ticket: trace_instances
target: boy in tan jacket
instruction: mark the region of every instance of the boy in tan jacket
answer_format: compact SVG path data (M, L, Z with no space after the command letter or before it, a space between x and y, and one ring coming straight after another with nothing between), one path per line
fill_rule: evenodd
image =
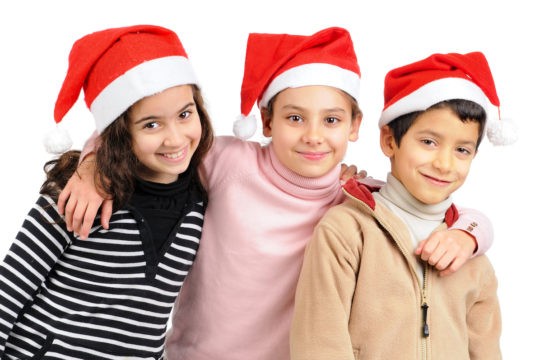
M475 52L466 54L435 54L423 60L390 71L385 78L385 106L379 122L381 149L390 160L391 168L386 184L379 189L369 188L352 180L343 187L348 199L342 204L331 208L317 226L306 252L297 290L295 310L291 332L291 356L293 360L400 359L501 359L499 343L501 328L501 319L497 293L497 281L492 266L485 255L477 256L466 263L461 270L451 276L442 277L425 261L417 257L414 251L417 243L433 231L445 229L455 221L458 216L450 195L463 184L487 127L488 105L500 106L490 69L483 53ZM511 138L491 127L487 129L489 140L495 144L503 144Z

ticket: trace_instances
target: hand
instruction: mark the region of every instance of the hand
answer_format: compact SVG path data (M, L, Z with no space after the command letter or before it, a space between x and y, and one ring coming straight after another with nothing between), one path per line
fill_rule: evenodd
M342 184L343 184L352 177L356 178L357 179L361 179L366 178L367 174L368 173L364 170L360 170L362 171L358 172L357 167L354 165L349 166L345 164L342 163L341 165L340 180Z
M97 190L94 181L95 163L92 159L94 155L89 155L79 166L77 170L72 176L60 194L58 200L58 209L60 214L65 214L65 221L68 230L78 234L81 239L86 239L88 236L95 218L101 205L101 225L108 230L109 222L112 212L112 200L106 200Z
M456 229L439 231L431 233L430 237L420 242L414 253L420 256L422 260L426 261L440 271L440 276L446 276L452 274L458 270L465 262L469 260L476 249L476 241L474 237L468 233L464 231Z

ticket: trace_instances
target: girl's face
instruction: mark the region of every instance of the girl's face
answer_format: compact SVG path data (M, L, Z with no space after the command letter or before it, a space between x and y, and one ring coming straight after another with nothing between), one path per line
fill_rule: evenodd
M188 167L192 157L200 142L202 129L200 120L193 97L192 88L189 84L170 88L162 92L142 99L132 106L129 113L129 127L133 142L133 152L141 164L137 174L144 180L161 183L172 183L178 178L178 174L183 173Z
M416 199L426 204L436 204L446 199L465 182L472 161L475 157L479 131L479 124L475 122L463 122L449 109L433 109L420 114L403 137L398 148L390 129L386 125L381 131L381 147L386 156L391 159L391 174L398 179Z
M282 164L299 175L312 178L323 176L336 167L344 158L349 141L356 141L358 137L358 131L361 120L361 114L352 119L352 106L350 98L340 90L327 86L306 86L297 88L288 88L277 95L273 103L273 113L272 118L263 119L263 132L265 136L272 137L272 145L278 158Z

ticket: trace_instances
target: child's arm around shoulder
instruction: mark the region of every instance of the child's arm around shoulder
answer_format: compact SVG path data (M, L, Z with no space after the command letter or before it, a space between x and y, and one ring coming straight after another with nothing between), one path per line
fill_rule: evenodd
M485 253L491 246L493 239L493 227L491 222L482 212L472 209L462 207L459 211L459 217L452 227L447 230L439 231L432 233L430 237L420 242L415 252L419 256L440 271L440 276L446 276L452 274L460 269L471 257Z
M94 181L96 168L95 170L94 152L99 145L97 142L98 136L96 131L87 141L82 152L77 170L71 177L60 194L58 200L58 209L60 214L64 215L67 228L70 231L74 231L82 240L87 238L94 220L101 207L101 224L105 229L109 229L109 221L112 214L113 205L112 200L105 198L98 189Z

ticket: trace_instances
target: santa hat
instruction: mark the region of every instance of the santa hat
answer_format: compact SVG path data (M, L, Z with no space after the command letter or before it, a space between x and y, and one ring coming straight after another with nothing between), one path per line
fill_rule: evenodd
M141 99L178 85L197 84L195 74L184 49L177 35L172 31L162 27L150 25L136 25L127 27L113 28L92 33L83 37L75 42L70 53L68 70L55 105L54 118L58 125L78 99L81 91L84 90L86 105L94 116L97 132L101 132L132 105ZM67 133L61 134L58 129L45 139L48 152L60 153L71 148L71 141L66 139Z
M344 28L332 27L318 32L310 36L278 34L251 33L248 38L242 87L241 92L241 116L235 123L234 130L235 136L245 139L251 137L256 129L256 121L254 116L248 116L257 101L259 107L265 107L276 94L285 89L313 85L323 85L335 87L344 91L357 100L360 82L360 71L350 34Z
M510 121L500 119L500 104L491 71L484 55L480 52L472 52L465 54L452 53L446 54L434 54L420 61L403 66L392 70L386 75L384 93L385 104L379 122L379 127L382 127L398 117L413 112L422 111L439 102L452 99L461 99L473 101L483 107L488 115L487 127L487 136L494 145L504 145L513 143L517 139L516 130ZM489 119L489 104L497 108L498 119Z

